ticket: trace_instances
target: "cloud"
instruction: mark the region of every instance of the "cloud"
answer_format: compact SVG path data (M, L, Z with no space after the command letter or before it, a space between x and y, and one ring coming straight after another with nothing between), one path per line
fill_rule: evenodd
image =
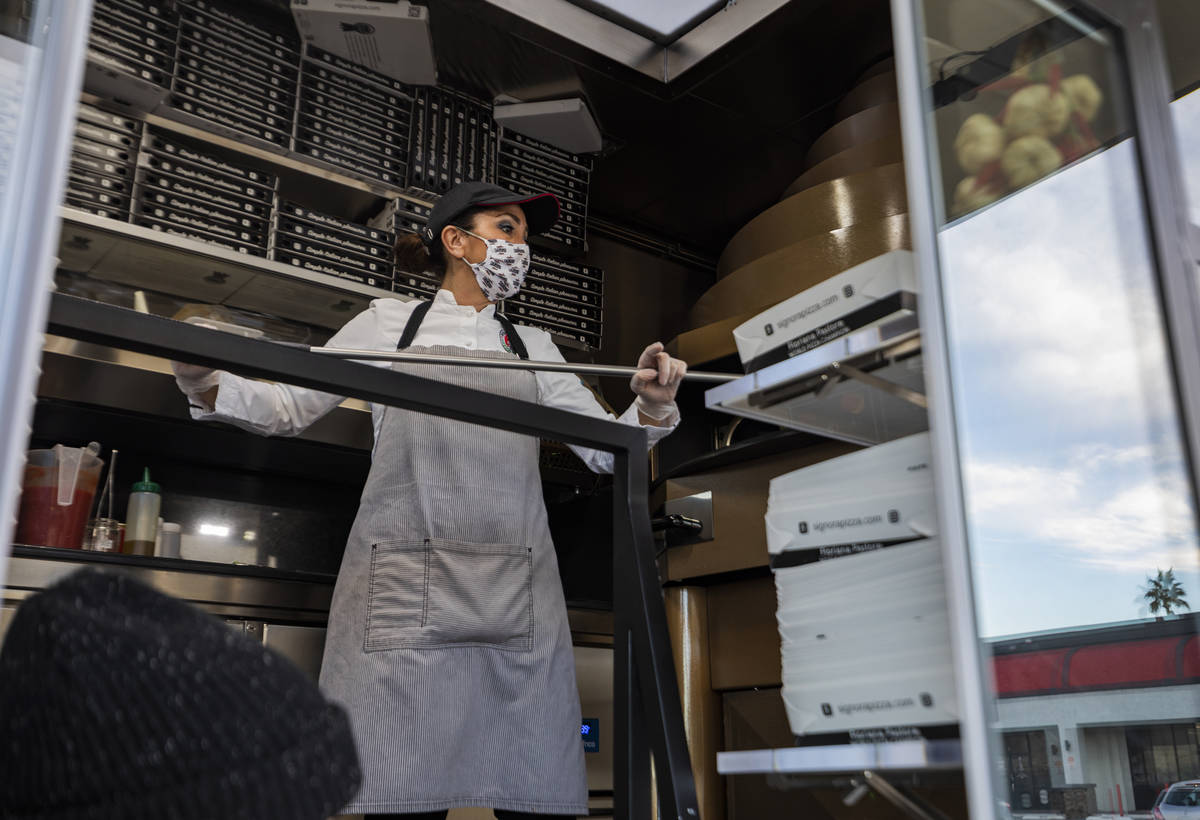
M987 391L987 401L1000 401L1042 422L1069 419L1093 428L1161 420L1169 415L1171 405L1156 398L1168 394L1168 361L1137 188L1132 146L1127 142L1043 181L942 233L941 241L959 379Z
M1132 140L1128 140L1039 182L940 233L939 240L973 559L978 574L981 615L1000 633L1138 616L1132 593L1154 569L1173 567L1193 584L1200 580L1200 553L1178 429L1171 374ZM1200 132L1200 91L1172 105L1180 135ZM1193 220L1200 224L1200 152L1182 152ZM1056 604L1044 611L1033 604L1039 596ZM1128 588L1131 600L1116 600Z
M1039 543L1076 563L1141 574L1160 566L1188 570L1200 570L1200 557L1185 476L1179 463L1167 464L1146 446L1127 448L1078 448L1064 466L1052 467L997 461L969 461L965 476L970 517L978 551L991 558L1009 542Z

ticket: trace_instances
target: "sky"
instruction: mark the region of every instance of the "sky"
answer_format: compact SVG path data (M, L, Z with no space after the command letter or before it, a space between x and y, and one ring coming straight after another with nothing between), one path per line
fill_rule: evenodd
M1148 575L1171 566L1200 610L1200 551L1187 489L1161 319L1157 306L1132 140L1127 140L944 230L940 239L951 339L953 374L980 628L986 637L1143 618L1149 615L1140 594ZM1200 91L1173 104L1191 194L1190 218L1200 225L1200 151L1188 150L1200 130Z

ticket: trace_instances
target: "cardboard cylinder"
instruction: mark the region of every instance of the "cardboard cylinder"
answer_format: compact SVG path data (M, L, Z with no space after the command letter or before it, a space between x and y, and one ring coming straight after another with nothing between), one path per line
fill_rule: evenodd
M858 145L878 140L892 133L899 134L899 107L897 103L892 102L878 105L856 113L839 122L823 134L816 140L806 156L806 167L811 168L822 161L840 152Z
M902 145L898 134L889 134L886 138L854 147L839 153L808 170L794 181L784 192L780 199L791 196L813 186L835 179L848 176L876 167L903 162Z
M858 77L857 82L861 83L864 81L880 74L888 72L895 73L895 61L894 57L887 57L880 60L869 67Z
M883 218L908 211L903 165L891 164L827 182L802 191L769 208L741 229L729 242L718 261L717 274L719 278L759 258L806 237L864 222Z
M838 103L834 113L835 119L841 121L857 113L879 105L896 102L898 98L895 71L882 73L861 81Z
M866 222L808 237L760 258L732 272L720 280L701 297L691 311L689 324L695 328L751 311L761 310L786 299L848 268L891 250L912 248L907 214L898 214L884 219Z
M755 315L758 311L748 311L720 321L683 332L665 344L665 350L673 356L685 360L691 368L730 356L736 356L737 350L733 334L733 329Z

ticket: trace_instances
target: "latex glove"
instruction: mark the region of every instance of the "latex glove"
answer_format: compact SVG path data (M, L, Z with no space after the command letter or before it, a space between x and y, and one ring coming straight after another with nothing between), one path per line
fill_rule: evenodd
M171 366L174 373L178 387L185 395L192 396L202 394L215 387L219 387L220 371L202 366L171 361Z
M658 420L666 419L676 412L674 401L679 386L687 369L686 363L665 353L661 342L655 342L647 347L641 354L636 365L638 370L631 379L630 386L636 396L636 403L640 412L651 418Z

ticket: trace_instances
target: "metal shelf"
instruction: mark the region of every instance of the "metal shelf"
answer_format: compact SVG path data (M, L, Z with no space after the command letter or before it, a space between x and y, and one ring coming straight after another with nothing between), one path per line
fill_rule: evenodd
M955 739L925 741L904 741L889 743L803 747L727 752L719 752L717 756L717 773L724 775L786 773L822 775L841 774L860 774L865 771L885 772L946 771L962 769L961 741Z
M787 430L774 431L691 458L658 475L652 483L652 490L670 480L711 471L758 458L823 442L822 438L803 432Z
M335 577L330 575L243 565L235 565L159 557L146 557L68 549L14 545L3 597L9 600L19 600L60 580L84 565L115 569L180 598L194 602L211 612L230 617L267 617L306 623L324 624L327 618Z
M878 444L928 429L918 320L915 314L844 336L820 347L706 391L704 400L708 409L738 415L785 427L859 444Z
M58 255L61 267L136 288L158 291L209 304L220 304L337 330L376 298L393 298L403 301L414 301L413 297L233 251L214 244L195 241L63 206ZM551 333L552 340L561 347L588 350L580 342Z
M84 231L95 229L120 234L119 242L150 242L158 253L169 252L193 259L188 272L165 267L149 277L125 266L128 257L123 254L97 268L66 266L99 278L163 291L185 279L187 290L170 289L173 294L212 303L244 308L336 330L373 299L385 296L411 302L412 297L228 251L222 248L175 237L164 238L160 233L64 207L62 219ZM148 113L136 106L114 105L109 98L85 92L79 96L82 102L118 112L154 126L275 167L276 171L291 171L351 190L387 199L399 198L431 208L433 202L400 189L315 161L306 156L162 105L160 101L143 106L168 113ZM158 87L121 74L112 81L120 92L132 99L143 99L132 92L144 87L162 92ZM592 349L575 339L550 332L551 339L560 347L592 353ZM197 275L195 259L198 254L219 266ZM235 281L243 283L246 289L219 287ZM88 233L77 233L81 241L96 238ZM59 253L64 264L68 258L65 246ZM229 264L241 271L236 275L226 268ZM112 241L94 247L112 247ZM88 254L72 254L76 259ZM212 281L226 276L225 282ZM162 256L152 261L167 261ZM220 297L205 295L219 292Z
M300 173L383 198L401 198L429 207L433 206L429 200L364 176L317 163L304 155L269 143L218 124L158 105L157 110L168 113L149 113L125 106L114 106L108 98L84 92L79 99L85 103L118 111L123 115L142 120L145 124L181 135L261 162L265 162L284 170Z
M332 329L340 328L352 317L366 308L372 299L390 297L409 302L412 298L355 282L232 251L221 246L183 238L64 206L58 252L60 266L101 279L205 302L250 310Z

